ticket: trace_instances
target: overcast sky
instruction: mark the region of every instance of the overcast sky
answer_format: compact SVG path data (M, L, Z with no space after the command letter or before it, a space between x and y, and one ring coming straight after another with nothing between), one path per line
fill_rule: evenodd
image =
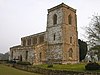
M74 8L75 9L77 9L77 18L78 30L78 34L79 38L84 40L84 35L83 37L84 31L83 29L82 31L82 27L86 26L88 25L90 21L89 17L98 13L99 16L100 14L100 0L0 0L0 53L4 53L10 50L9 49L9 48L16 45L19 45L21 41L20 42L21 37L27 36L30 35L41 32L46 30L47 18L47 9L48 9L62 3L63 2L68 5Z

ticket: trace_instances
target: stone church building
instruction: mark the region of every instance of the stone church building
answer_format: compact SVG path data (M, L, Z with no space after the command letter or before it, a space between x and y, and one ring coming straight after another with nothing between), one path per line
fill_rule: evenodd
M22 61L29 62L33 64L40 64L49 63L47 62L52 61L54 63L59 63L63 64L72 63L78 63L79 61L79 55L78 38L77 23L77 19L76 10L69 6L63 3L61 4L56 6L49 9L48 8L47 20L47 24L46 31L44 32L39 33L32 35L26 36L21 38L21 45L15 46L10 48L10 60Z

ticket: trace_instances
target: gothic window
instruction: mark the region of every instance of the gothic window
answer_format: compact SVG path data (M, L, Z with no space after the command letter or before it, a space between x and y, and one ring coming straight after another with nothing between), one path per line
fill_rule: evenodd
M11 56L13 59L13 51L11 51Z
M70 37L70 43L72 43L72 37Z
M40 63L41 61L42 53L40 52L39 56L40 58Z
M22 61L22 55L20 55L19 60L20 61Z
M38 38L34 37L32 43L33 41L33 45L36 44L37 44L37 39Z
M54 41L56 36L56 35L54 33L53 38Z
M54 14L53 19L53 25L57 24L57 16L58 15Z
M68 24L70 24L71 26L72 22L72 18L71 13L68 17Z
M24 38L23 40L23 46L27 45L26 44L26 40Z
M26 51L26 62L28 58L28 51Z
M31 38L28 38L28 43L27 41L28 44L26 45L31 45Z
M73 54L73 51L71 47L68 52L69 53L69 57L72 58Z
M43 43L44 41L44 36L40 36L39 39L39 43Z

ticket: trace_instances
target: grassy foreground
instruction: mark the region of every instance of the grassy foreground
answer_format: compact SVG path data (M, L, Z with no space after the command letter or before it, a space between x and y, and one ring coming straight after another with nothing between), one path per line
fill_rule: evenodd
M32 73L20 70L10 67L0 64L0 75L40 75L42 74Z
M54 64L52 68L48 68L47 66L49 66L47 64L39 65L37 65L38 67L50 69L55 70L61 70L74 71L85 71L85 65L87 64L83 63L79 63L81 64L70 64L62 65L64 64L58 65L60 64Z

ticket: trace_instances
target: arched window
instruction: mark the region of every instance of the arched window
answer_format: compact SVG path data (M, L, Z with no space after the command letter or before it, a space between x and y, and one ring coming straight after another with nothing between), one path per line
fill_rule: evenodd
M40 36L39 37L39 43L43 43L44 41L44 36L42 35Z
M32 38L33 45L37 44L37 37L33 37L33 40Z
M27 41L27 45L31 45L31 38L28 38Z
M26 62L28 58L28 51L26 51Z
M71 26L72 22L72 18L71 13L68 17L68 24L70 24Z
M53 38L54 42L55 41L56 35L54 33Z
M42 53L40 52L39 56L40 58L40 63L41 61Z
M20 61L22 61L22 55L20 55L19 60Z
M53 23L54 25L57 24L57 16L58 15L54 14L53 19Z
M72 37L70 37L70 43L72 43Z
M69 57L72 58L73 56L73 51L71 47L68 52L69 53Z
M23 46L26 46L26 39L23 39L22 42L23 42Z

